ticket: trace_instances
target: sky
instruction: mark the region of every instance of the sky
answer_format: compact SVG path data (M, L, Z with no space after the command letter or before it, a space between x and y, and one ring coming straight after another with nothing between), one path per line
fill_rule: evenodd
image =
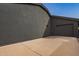
M46 6L52 16L53 15L62 16L75 18L79 18L79 3L44 3L44 6Z

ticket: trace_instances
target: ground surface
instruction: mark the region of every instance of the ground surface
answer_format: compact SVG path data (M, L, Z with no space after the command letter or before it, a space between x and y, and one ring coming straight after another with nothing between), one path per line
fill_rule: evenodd
M58 56L56 55L61 56L65 55L63 56L68 55L66 56L75 55L79 55L79 50L78 52L79 48L79 44L77 38L71 37L56 36L51 36L49 37L41 38L28 41L14 44L4 46L0 47L0 55L16 55L14 56L18 55L31 56L40 56L38 55L45 56L54 56L52 55L56 56L54 55Z

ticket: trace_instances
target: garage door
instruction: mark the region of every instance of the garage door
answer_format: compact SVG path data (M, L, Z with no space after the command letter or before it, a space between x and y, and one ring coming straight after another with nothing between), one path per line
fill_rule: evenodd
M74 36L75 35L74 30L74 24L63 24L61 25L56 25L55 28L54 35L67 36Z

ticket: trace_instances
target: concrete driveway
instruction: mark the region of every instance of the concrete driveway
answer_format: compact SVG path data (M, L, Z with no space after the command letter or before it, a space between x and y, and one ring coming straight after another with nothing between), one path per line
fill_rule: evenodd
M18 56L16 55L21 56L78 56L79 54L79 44L77 38L73 37L69 37L59 36L48 36L50 37L41 38L28 41L18 43L4 46L0 47L0 55L4 55L8 56L6 55L13 56Z

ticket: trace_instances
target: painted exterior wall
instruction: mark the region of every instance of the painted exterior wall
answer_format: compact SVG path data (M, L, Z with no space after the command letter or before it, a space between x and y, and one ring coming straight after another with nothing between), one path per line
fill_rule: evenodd
M58 17L54 16L56 17L52 16L51 21L52 22L51 25L51 29L52 35L61 36L76 36L77 38L78 32L77 28L78 26L78 22L77 21L73 21L67 18L67 19L60 17Z
M24 41L32 39L34 39L38 38L43 37L44 33L45 33L46 27L48 23L49 19L49 17L45 10L44 10L40 7L35 5L31 5L25 4L27 5L19 4L0 4L0 45L4 45L8 44L13 43Z

